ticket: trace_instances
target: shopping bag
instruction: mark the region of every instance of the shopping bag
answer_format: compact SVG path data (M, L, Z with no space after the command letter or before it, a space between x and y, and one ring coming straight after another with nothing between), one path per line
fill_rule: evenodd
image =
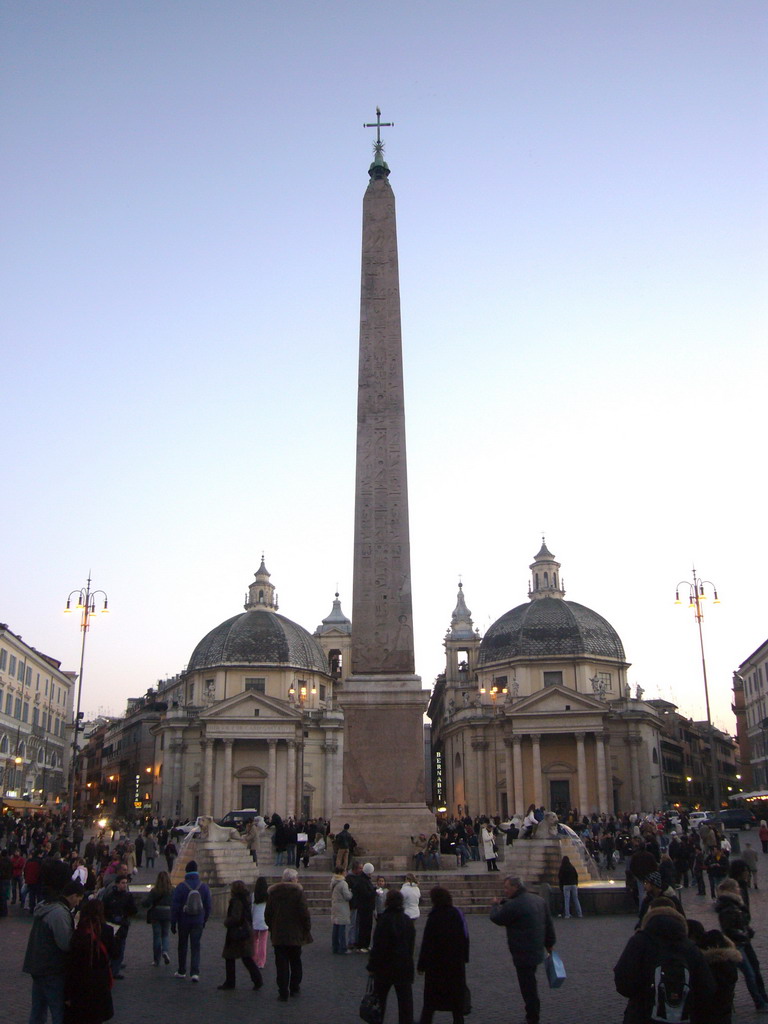
M378 995L374 992L374 979L370 975L368 983L367 990L361 1001L359 1011L359 1017L368 1024L381 1024L382 1020L382 1010Z
M566 978L566 971L562 959L556 952L552 952L547 959L545 964L547 977L550 988L559 988L563 983Z

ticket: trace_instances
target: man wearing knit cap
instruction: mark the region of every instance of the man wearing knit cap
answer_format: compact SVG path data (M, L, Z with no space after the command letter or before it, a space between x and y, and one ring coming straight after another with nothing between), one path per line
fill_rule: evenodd
M654 900L662 896L670 900L680 915L685 916L683 908L674 888L664 886L660 872L656 870L647 875L643 881L644 890L646 895L640 907L639 917L636 930L642 926L645 915Z
M211 913L212 903L210 890L206 884L201 882L196 861L192 860L187 863L185 870L185 879L174 890L171 908L171 931L178 934L178 968L175 977L186 978L186 963L188 946L191 954L191 982L199 982L200 966L200 947L203 930Z

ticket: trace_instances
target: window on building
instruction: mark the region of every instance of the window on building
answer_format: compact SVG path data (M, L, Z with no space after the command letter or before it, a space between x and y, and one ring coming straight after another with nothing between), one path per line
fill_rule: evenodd
M266 677L246 677L244 686L245 690L254 692L265 693L266 689Z
M7 666L7 650L3 648L0 648L0 671L5 671Z
M563 675L562 671L544 671L543 676L544 686L562 685L563 681Z
M49 680L47 679L46 678L45 683L44 693L46 697L48 696L49 688Z
M319 686L319 701L326 701L326 685L321 683Z
M13 678L16 674L17 662L15 655L10 655L9 666L9 675Z
M8 716L12 714L13 700L12 694L10 692L6 694L5 712Z
M29 703L24 701L22 712L22 721L26 723L29 719Z
M18 665L17 674L17 679L23 683L25 679L25 666L23 662L19 661Z
M21 697L16 697L14 705L14 715L17 719L21 719Z
M0 753L7 754L9 750L9 744L8 737L4 734L0 740Z
M194 694L195 688L194 683L190 683L188 690L188 703L193 705L194 701Z
M32 671L31 667L27 667L26 672L26 679L25 681L27 686L31 685L32 675Z
M36 691L39 691L40 687L40 675L39 671L36 675Z
M39 710L36 706L33 710L33 721L32 723L34 727L39 727Z
M597 675L599 680L603 683L606 690L608 691L612 689L612 673L608 672L598 672Z

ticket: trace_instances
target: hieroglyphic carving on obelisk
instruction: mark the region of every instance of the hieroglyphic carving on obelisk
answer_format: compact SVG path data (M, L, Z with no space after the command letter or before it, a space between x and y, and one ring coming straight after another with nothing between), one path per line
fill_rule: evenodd
M363 203L363 223L357 436L357 446L351 670L354 675L414 674L414 663L401 328L395 198L388 180L389 170L383 159L380 113L377 108L375 157Z

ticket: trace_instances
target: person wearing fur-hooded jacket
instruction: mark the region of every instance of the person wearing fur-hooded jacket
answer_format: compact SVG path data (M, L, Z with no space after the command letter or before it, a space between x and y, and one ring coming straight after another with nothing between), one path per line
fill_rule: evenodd
M751 939L754 933L750 925L750 914L744 903L737 880L728 878L722 881L718 886L715 906L721 930L735 945L741 956L741 962L738 966L744 975L745 982L758 1012L764 1013L768 1012L768 999L756 955L751 943Z
M707 1004L715 992L715 981L702 953L687 936L686 919L666 901L658 906L651 905L644 917L642 925L629 940L614 969L616 991L628 999L623 1024L650 1024L653 1007L655 967L662 955L672 953L681 955L685 960L690 974L691 1000L691 1024L705 1024Z
M741 961L741 955L731 940L718 930L712 930L705 933L697 943L716 982L716 991L709 1003L704 1020L707 1024L732 1024L734 992L738 977L738 967Z

